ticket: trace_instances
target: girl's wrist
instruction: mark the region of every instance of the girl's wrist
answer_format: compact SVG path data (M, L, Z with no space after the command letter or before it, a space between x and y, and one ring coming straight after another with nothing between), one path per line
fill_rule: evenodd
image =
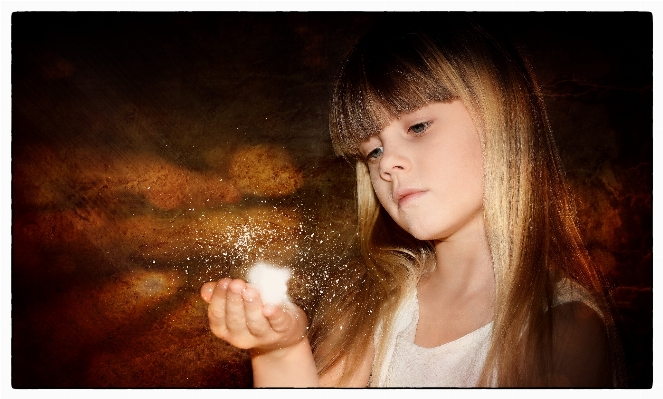
M291 342L283 346L276 345L266 348L256 347L249 350L252 360L255 358L269 358L273 360L281 359L287 357L292 353L294 353L308 349L310 352L310 344L305 334L303 337L295 342Z
M254 386L259 387L314 387L319 385L319 382L316 368L308 338L304 336L304 338L291 345L285 347L268 350L263 350L256 348L250 350L254 381Z

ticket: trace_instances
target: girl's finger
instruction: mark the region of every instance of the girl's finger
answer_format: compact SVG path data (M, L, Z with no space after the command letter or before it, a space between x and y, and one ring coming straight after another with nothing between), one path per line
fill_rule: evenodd
M225 331L226 327L225 317L226 319L226 304L227 288L230 281L229 279L222 279L215 283L206 283L201 290L201 294L205 300L205 294L209 288L208 284L213 284L211 294L209 299L208 316L211 329L216 333Z
M263 304L259 292L253 287L247 286L243 293L244 305L245 310L247 327L253 336L261 337L270 332L271 326L263 314Z
M286 308L287 304L283 304L279 306L269 304L264 307L264 314L267 318L272 329L277 332L281 333L286 331L294 326L293 319L293 314Z
M200 290L200 294L202 298L205 302L210 303L212 298L213 293L218 282L213 281L211 282L204 283Z
M227 328L231 333L238 334L244 333L246 330L246 320L242 292L246 286L245 281L237 279L239 280L232 280L228 285L226 300L226 311L225 315Z

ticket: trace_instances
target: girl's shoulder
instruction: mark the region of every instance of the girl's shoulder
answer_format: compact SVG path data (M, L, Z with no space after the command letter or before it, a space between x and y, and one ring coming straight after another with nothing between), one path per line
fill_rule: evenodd
M553 383L563 386L611 386L612 380L609 356L610 348L606 326L603 313L597 302L587 289L569 279L562 279L557 284L557 293L551 311L553 331L552 337L554 368L555 372Z
M568 278L562 278L556 283L555 290L555 294L552 304L553 308L566 304L577 303L583 304L595 311L597 315L603 318L603 313L598 303L590 291L578 283Z

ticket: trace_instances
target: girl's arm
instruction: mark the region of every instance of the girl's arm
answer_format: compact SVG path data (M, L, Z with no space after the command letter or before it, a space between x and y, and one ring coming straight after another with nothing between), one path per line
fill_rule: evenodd
M254 379L254 386L259 387L269 386L276 387L310 387L319 385L317 373L310 345L306 336L307 320L305 313L296 305L289 303L282 306L263 305L257 290L241 280L231 280L226 278L219 281L204 284L201 290L201 297L209 303L208 316L212 332L218 337L239 348L250 350Z
M304 339L293 345L286 348L264 352L254 349L251 350L251 356L254 384L255 387L316 387L320 385L315 364L308 339L305 336Z

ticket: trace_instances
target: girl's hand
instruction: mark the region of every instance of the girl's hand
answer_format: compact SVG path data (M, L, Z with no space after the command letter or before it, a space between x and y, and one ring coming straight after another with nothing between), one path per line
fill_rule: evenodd
M270 353L270 357L282 351L275 350L289 348L300 342L306 337L307 325L307 319L305 313L298 307L290 302L279 305L263 304L258 291L250 285L239 279L233 280L225 278L215 282L209 282L204 284L201 289L201 297L209 304L208 315L211 331L218 337L236 347L243 349L250 349L253 356Z

